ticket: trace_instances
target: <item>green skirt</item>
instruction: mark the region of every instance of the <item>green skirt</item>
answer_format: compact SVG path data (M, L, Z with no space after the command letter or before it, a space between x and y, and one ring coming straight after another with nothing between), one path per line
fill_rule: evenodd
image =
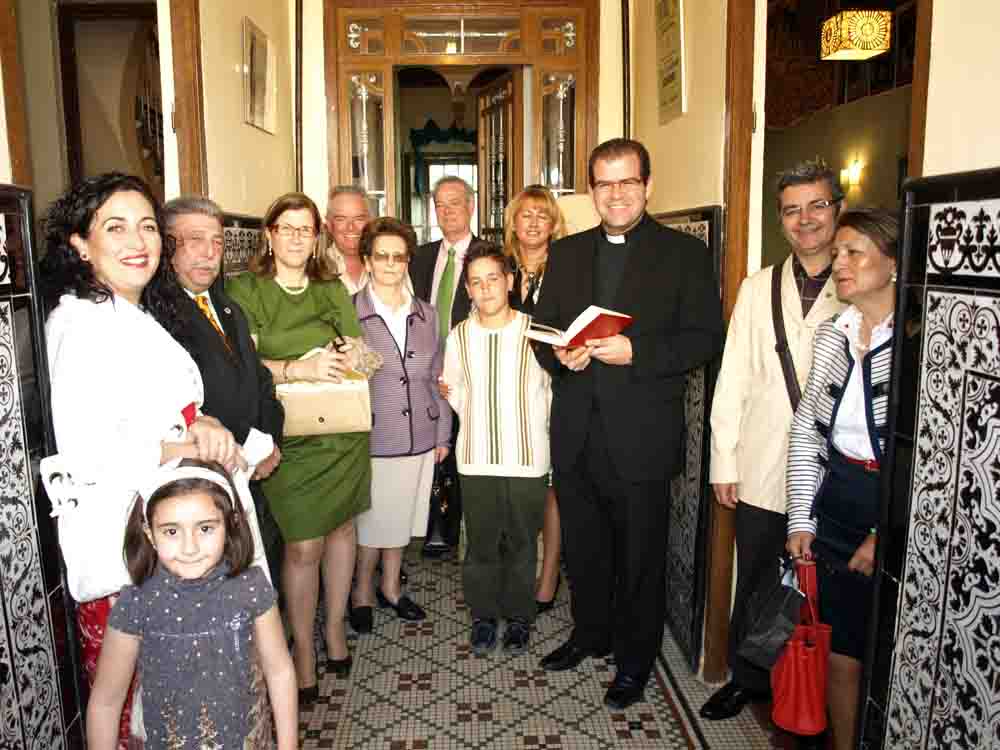
M310 437L287 438L283 441L281 461L276 471L262 483L270 508L286 542L302 541L322 537L370 507L371 467L369 452L369 433L349 433Z

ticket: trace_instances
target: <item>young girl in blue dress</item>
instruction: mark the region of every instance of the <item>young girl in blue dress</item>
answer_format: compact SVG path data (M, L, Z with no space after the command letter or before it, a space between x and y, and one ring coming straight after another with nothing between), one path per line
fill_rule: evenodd
M100 750L116 747L120 712L136 668L140 675L142 715L147 748L272 748L271 723L260 682L264 681L270 698L279 750L297 747L297 700L294 668L286 646L274 590L259 567L251 565L254 541L231 481L219 464L187 460L158 470L137 501L126 530L125 557L134 586L125 586L110 615L87 713L88 747Z

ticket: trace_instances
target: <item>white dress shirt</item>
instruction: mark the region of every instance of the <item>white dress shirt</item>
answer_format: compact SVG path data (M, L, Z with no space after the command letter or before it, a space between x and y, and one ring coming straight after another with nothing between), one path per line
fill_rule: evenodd
M873 328L869 347L862 351L860 337L862 315L856 306L851 306L841 314L837 321L837 326L848 339L853 366L832 430L832 441L835 448L846 456L862 460L874 460L875 456L871 446L872 442L866 415L866 403L861 362L864 356L891 338L893 331L893 313L889 314L885 319Z
M404 301L396 311L381 301L370 285L368 291L376 313L382 318L396 343L400 352L406 352L407 323L412 307L412 298L405 286L401 289Z

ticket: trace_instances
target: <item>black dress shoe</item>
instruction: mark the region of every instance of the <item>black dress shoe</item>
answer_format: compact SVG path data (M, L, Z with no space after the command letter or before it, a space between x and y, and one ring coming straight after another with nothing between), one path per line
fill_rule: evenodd
M703 718L710 720L722 720L737 716L748 703L766 700L770 696L765 692L753 691L742 687L731 681L715 692L701 708L698 714Z
M586 658L591 656L601 658L610 654L610 648L594 650L580 647L572 638L562 645L542 658L540 662L541 667L548 671L563 671L575 668Z
M312 686L298 689L298 701L299 707L309 706L317 700L319 696L319 691L318 684Z
M622 711L635 703L643 700L645 681L636 676L618 672L605 695L604 702L607 707L613 710Z
M373 608L370 606L363 606L355 607L349 603L348 614L348 619L353 630L359 634L367 634L372 632L373 628Z
M352 657L349 655L343 659L327 659L327 671L334 674L339 677L347 677L350 673L353 661Z
M542 614L549 611L553 608L558 595L562 580L561 574L557 579L557 583L552 598L547 601L536 599L537 614Z
M405 594L401 595L396 603L391 602L381 591L380 589L376 588L377 599L380 607L393 609L399 618L408 621L420 621L426 619L426 612L417 604Z

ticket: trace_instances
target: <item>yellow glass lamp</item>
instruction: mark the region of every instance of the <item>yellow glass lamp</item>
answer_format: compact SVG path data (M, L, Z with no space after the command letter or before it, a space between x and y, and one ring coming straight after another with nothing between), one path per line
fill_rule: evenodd
M821 37L821 60L844 60L853 61L864 60L882 54L890 49L891 39L892 11L876 10L844 10L823 22Z

